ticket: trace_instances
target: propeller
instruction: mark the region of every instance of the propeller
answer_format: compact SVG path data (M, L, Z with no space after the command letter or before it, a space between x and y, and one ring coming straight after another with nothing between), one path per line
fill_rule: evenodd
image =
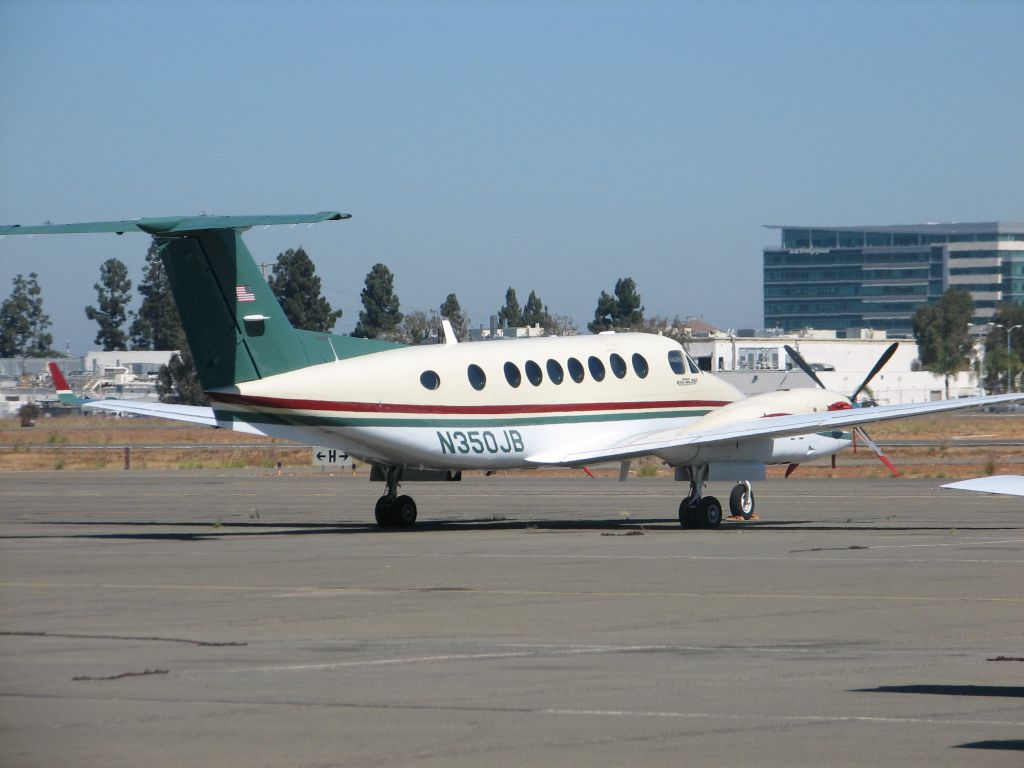
M899 344L894 342L883 353L860 385L849 398L854 407L858 407L856 399L868 386L870 382L887 363L897 351ZM900 476L900 472L896 468L884 454L878 445L871 439L863 428L857 426L852 429L854 438L853 442L855 448L857 437L873 451L887 468L896 476ZM786 344L784 349L796 365L803 371L822 389L827 389L812 369L798 352ZM833 463L835 458L833 453Z
M860 385L849 398L855 403L858 396L862 391L866 389L869 383L874 377L888 362L898 349L898 343L893 342L883 353L879 359Z
M822 389L828 389L821 381L813 370L796 350L788 345L784 345L784 349L797 366L805 373Z

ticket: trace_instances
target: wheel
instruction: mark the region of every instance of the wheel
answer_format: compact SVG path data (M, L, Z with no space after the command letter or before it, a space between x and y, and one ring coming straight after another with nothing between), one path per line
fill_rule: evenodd
M747 520L752 519L755 504L753 490L745 483L739 483L732 489L729 502L730 510L733 515L740 516Z
M394 503L389 501L386 496L381 496L376 503L375 508L375 517L377 524L381 527L394 527L397 523L397 518Z
M679 507L679 519L681 527L686 528L695 528L700 526L698 511L699 507L691 504L691 496L684 498Z
M712 528L716 528L720 526L722 519L722 508L720 502L715 497L709 496L704 496L698 506L698 515L701 527Z
M410 496L402 495L395 499L391 506L393 523L394 526L408 528L413 526L417 517L417 508L415 502Z

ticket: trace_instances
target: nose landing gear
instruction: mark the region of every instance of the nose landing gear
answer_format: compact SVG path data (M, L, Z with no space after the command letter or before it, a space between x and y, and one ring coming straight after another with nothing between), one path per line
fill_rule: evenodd
M745 520L751 520L754 514L755 501L752 487L750 481L740 481L732 490L729 503L731 515L741 517Z

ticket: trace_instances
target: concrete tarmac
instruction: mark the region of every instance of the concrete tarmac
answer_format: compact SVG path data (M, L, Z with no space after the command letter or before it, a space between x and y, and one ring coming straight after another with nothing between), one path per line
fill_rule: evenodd
M381 531L372 524L372 505L382 486L354 477L280 477L202 472L7 473L0 478L0 750L3 766L458 766L791 765L1021 766L1024 754L1024 500L940 490L938 480L774 480L756 484L759 524L726 524L717 531L680 529L674 516L685 486L665 479L603 480L496 477L403 486L418 501L421 523L415 531ZM709 490L725 500L730 486L714 484Z

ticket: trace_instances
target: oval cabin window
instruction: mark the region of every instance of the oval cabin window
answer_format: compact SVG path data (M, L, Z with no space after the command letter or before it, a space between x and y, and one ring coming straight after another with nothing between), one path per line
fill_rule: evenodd
M504 366L504 373L509 385L515 388L519 387L522 379L519 368L513 362L506 362Z
M482 390L486 384L486 376L483 370L476 364L470 364L467 369L467 373L468 379L472 387L476 390Z
M437 373L431 370L427 370L422 373L420 377L421 386L429 390L437 390L440 384L440 379Z
M588 367L593 378L599 382L603 380L605 376L605 367L602 361L598 358L594 356L588 357Z
M643 379L648 375L649 369L646 359L638 353L634 353L632 356L632 363L634 371L639 378Z
M557 361L553 359L548 359L546 366L549 380L551 380L556 385L561 384L564 379L564 373L561 364Z
M610 356L610 364L613 374L620 379L624 378L627 372L627 367L625 362L621 356L615 353Z
M567 366L570 376L576 383L580 383L583 381L585 374L584 368L582 364L578 359L572 357L567 360Z
M535 361L530 360L525 363L524 368L527 379L535 386L539 386L543 380L543 375L539 365Z

